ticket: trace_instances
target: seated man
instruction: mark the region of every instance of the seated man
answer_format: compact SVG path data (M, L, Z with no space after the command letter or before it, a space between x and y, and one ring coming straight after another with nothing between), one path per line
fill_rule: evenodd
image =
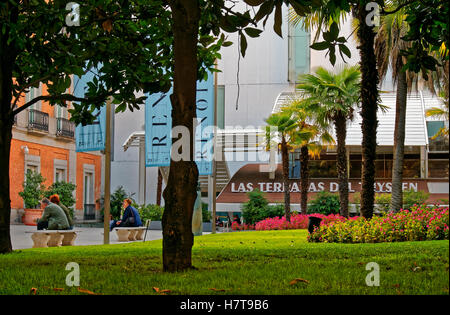
M122 206L125 210L124 212L121 220L112 220L110 223L110 231L112 231L114 227L137 227L142 226L142 224L139 213L135 208L131 206L132 200L130 199L125 199Z
M65 230L69 228L69 224L66 215L62 209L57 205L51 202L46 198L42 199L42 204L45 208L43 213L41 219L38 220L37 225L37 229L40 230L46 229L49 230Z

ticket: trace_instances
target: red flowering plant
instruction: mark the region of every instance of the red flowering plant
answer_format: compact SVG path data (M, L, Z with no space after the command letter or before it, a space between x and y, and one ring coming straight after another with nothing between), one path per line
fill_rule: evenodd
M346 221L345 217L335 214L325 215L316 213L314 214L305 215L303 214L293 214L289 223L286 219L285 216L265 219L256 223L255 229L260 231L267 230L275 230L298 229L307 229L310 216L317 217L322 219L321 224L327 224L331 222L338 221Z

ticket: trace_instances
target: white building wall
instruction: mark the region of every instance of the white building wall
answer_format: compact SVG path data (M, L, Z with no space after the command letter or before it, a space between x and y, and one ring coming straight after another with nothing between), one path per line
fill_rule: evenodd
M111 163L111 194L120 186L123 186L126 192L132 194L134 193L133 197L137 202L139 199L139 147L131 147L124 152L122 145L133 132L137 131L144 130L145 126L145 105L131 113L128 109L124 112L115 114L114 131L114 159ZM156 167L146 168L146 203L156 203L157 171Z
M218 76L218 85L225 85L225 126L260 126L270 114L276 98L280 92L293 89L295 85L288 83L288 24L285 18L282 26L283 38L279 37L273 30L273 13L268 19L264 30L258 38L251 38L247 36L248 47L244 58L238 54L239 44L237 33L228 34L228 40L232 41L233 45L221 49L222 58L218 63L218 69L222 71ZM239 68L239 91L238 110L236 104L238 92L237 77ZM283 6L283 18L287 17L288 8ZM240 3L237 8L247 9L245 4ZM257 27L262 30L262 21Z

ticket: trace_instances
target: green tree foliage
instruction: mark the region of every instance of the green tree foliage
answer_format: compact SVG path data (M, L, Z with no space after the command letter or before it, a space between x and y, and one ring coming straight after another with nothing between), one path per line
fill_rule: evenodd
M73 192L74 192L76 188L76 184L60 181L62 182L56 182L49 186L45 192L45 197L49 198L51 195L56 194L60 197L60 202L68 208L71 209L74 205L76 201L73 196Z

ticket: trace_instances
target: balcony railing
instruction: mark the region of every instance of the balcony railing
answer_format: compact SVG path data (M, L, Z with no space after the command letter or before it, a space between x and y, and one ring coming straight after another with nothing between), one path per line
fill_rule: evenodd
M67 119L63 118L57 118L56 121L57 126L56 131L56 135L62 137L74 138L75 134L75 124L71 121Z
M48 132L49 122L49 117L48 113L33 109L30 109L29 111L28 128L31 129L43 131Z

